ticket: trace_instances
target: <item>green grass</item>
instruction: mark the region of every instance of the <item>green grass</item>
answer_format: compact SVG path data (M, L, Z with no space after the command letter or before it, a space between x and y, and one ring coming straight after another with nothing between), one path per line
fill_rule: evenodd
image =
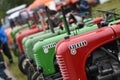
M114 8L117 8L116 12L119 14L120 14L120 0L109 0L109 1L105 3L92 8L93 13L93 17L97 17L103 15L101 14L96 11L97 10L99 10L97 9L102 10L110 10Z
M27 80L27 77L22 73L21 72L18 67L18 58L17 57L13 55L14 63L13 64L9 64L8 59L7 59L5 55L4 57L6 62L7 62L9 69L13 74L17 80Z
M99 13L95 14L94 13L96 13L97 8L98 9L105 10L109 10L115 8L119 8L120 10L120 0L110 0L110 1L104 4L96 6L97 7L91 8L93 9L93 16L95 16L93 17L100 15L98 14ZM26 76L19 71L18 66L18 58L13 55L14 59L14 64L10 65L9 68L10 70L17 79L18 80L27 80ZM5 59L7 62L8 64L7 58L6 60L6 56ZM119 13L120 15L120 12Z

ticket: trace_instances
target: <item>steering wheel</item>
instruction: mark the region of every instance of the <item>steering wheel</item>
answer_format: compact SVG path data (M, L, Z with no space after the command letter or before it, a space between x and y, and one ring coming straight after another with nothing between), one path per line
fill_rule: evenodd
M110 14L118 16L120 15L114 12L111 12L117 9L113 9L109 11L101 10L96 10L99 12L106 14Z

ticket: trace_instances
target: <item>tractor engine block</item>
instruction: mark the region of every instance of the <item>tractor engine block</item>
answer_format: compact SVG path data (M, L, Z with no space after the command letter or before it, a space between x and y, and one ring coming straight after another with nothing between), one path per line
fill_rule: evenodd
M88 60L87 61L87 62L86 67L87 65L86 69L88 80L120 80L120 64L116 61L110 57L103 51L97 51L95 52L91 55L90 56Z

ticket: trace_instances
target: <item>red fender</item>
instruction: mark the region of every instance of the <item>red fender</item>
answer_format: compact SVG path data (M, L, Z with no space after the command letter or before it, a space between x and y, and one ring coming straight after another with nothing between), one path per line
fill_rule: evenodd
M116 35L116 36L120 36L120 25L119 27L120 24L116 25L113 25L112 27Z
M24 50L22 45L22 41L24 37L37 33L43 31L43 29L41 28L35 28L31 29L27 31L22 32L22 33L17 34L16 39L18 46L18 47L20 51L20 53L24 53ZM48 29L48 27L44 27L47 29ZM35 25L34 24L34 26L35 26Z
M93 21L94 24L97 24L103 21L103 18L101 17L97 17L99 18L95 18Z
M102 45L104 45L104 44L112 41L116 39L116 33L119 37L120 33L120 25L114 25L116 26L109 27L105 27L89 32L79 35L69 38L70 39L63 40L58 43L56 47L56 56L60 69L61 72L64 80L87 80L86 71L86 61L88 57L94 50Z

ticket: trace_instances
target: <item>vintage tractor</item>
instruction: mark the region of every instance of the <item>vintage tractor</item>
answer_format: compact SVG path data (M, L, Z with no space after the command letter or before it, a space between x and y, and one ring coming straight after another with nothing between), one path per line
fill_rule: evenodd
M59 65L60 70L62 74L63 79L66 80L119 80L120 78L120 57L120 37L119 39L120 33L120 21L118 20L110 23L110 24L114 23L116 25L110 26L102 27L96 30L92 31L79 35L72 37L69 36L68 38L61 41L57 44L56 49L56 56L57 62Z
M110 27L104 27L87 33L66 39L61 41L57 44L56 51L56 55L57 59L63 79L66 80L119 80L120 78L120 60L119 62L120 47L119 42L120 44L120 37L119 39L120 33L120 23L117 23L117 25L114 25Z
M34 46L33 48L34 54L33 53L37 66L37 70L32 77L33 80L35 80L40 74L40 78L42 74L42 79L47 79L45 80L53 79L51 80L58 79L58 80L61 79L61 74L60 74L58 66L56 61L55 54L55 46L57 43L59 41L64 38L66 39L70 37L71 36L73 36L84 33L91 30L91 28L89 27L84 27L84 28L76 30L78 32L72 31L70 33L68 28L68 34L64 34L50 38L46 39L42 41L37 42ZM101 28L101 27L105 26L101 24L100 26L100 22L103 20L101 18L97 18L97 20L94 20L94 24L95 23L99 25L97 27ZM62 48L61 51L62 53Z

